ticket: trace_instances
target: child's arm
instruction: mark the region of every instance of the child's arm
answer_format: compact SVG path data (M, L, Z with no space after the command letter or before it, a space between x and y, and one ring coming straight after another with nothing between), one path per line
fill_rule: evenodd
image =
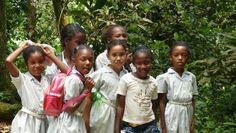
M161 124L160 123L161 127L162 133L167 133L167 131L165 121L165 109L167 101L166 94L167 93L159 93L159 95L158 95L160 99L159 101L160 105L160 120L161 120L160 122Z
M117 107L115 119L115 133L120 133L120 132L121 128L120 130L121 123L123 116L125 105L125 96L121 95L118 94L117 97L118 106Z
M190 133L195 133L195 100L193 98L192 102L193 110L192 123L191 121Z
M14 63L14 62L18 56L22 53L23 50L29 46L28 42L26 41L22 43L19 47L20 48L18 48L6 58L5 62L6 64L6 66L8 70L13 77L18 77L19 75L19 70L15 64Z
M151 100L152 104L152 109L155 116L155 120L157 120L157 115L158 117L157 111L157 107L158 103L157 99L155 100Z
M90 114L92 103L92 95L88 95L90 96L87 96L86 100L85 98L86 102L86 106L83 114L83 118L85 123L86 128L88 133L90 132L90 125L89 127L90 120L89 122L90 118Z
M53 51L51 49L47 44L42 44L41 46L44 51L49 58L56 64L61 71L61 72L66 73L68 72L66 71L70 68L69 67L65 65L62 61L55 56Z

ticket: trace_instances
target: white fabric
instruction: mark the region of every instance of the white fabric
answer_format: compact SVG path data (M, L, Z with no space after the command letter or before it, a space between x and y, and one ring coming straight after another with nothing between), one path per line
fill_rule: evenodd
M82 118L82 116L73 114L74 113L62 112L60 115L60 116L53 118L49 124L49 127L47 133L86 133L86 130L84 122ZM76 74L76 73L80 73L77 70L73 69L72 72L73 74L67 77L66 76L64 87L65 87L64 90L65 92L64 101L66 101L74 97L79 96L84 89L84 87L83 83L80 79Z
M90 132L93 133L113 133L114 131L115 114L116 109L113 107L103 102L99 105L95 103L92 105L90 113ZM107 98L105 99L109 99L109 101L115 105L116 105L116 93L118 85L120 78L127 72L123 69L118 76L110 67L106 66L104 66L104 67L94 72L91 76L94 80L96 84L95 87L96 89L91 90L94 91L97 89L99 89L102 94Z
M193 112L193 107L191 103L194 95L198 95L197 84L195 75L185 70L181 77L171 68L169 68L167 72L161 75L157 76L156 81L157 79L158 87L158 93L167 93L167 98L169 102L166 104L165 115L165 120L168 133L189 133L190 131L190 125L192 120Z
M44 93L46 89L49 86L50 82L49 77L45 76L42 75L40 83L37 79L36 79L28 72L24 74L23 73L19 73L19 77L12 77L11 75L12 83L14 84L21 99L21 101L22 107L27 109L37 114L42 115L44 114L43 109L43 103ZM42 119L34 116L28 113L24 112L20 110L16 115L14 119L13 120L11 127L11 132L14 133L45 133L47 129L47 122L46 118Z
M103 51L105 52L100 53L97 57L95 62L95 66L96 70L97 70L103 67L104 66L108 65L109 63L110 65L110 61L107 57L107 50Z
M152 109L152 100L158 99L157 98L157 87L155 79L151 76L147 79L146 80L140 79L136 77L131 73L128 73L122 77L119 83L117 94L125 96L125 108L123 117L123 121L135 124L144 124L153 121L155 118L154 113Z

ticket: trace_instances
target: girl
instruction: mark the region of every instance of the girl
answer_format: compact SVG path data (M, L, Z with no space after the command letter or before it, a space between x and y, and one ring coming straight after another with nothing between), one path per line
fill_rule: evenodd
M112 40L117 39L123 40L127 42L128 38L126 29L124 29L126 28L120 25L110 25L103 31L102 36L102 41L106 43L108 45ZM101 68L106 65L110 64L110 62L108 58L107 57L107 50L105 50L105 51L97 56L95 65L96 69L97 70ZM128 70L132 71L132 66L128 66L130 65L125 63L125 67L127 67L127 71Z
M120 133L121 128L123 132L128 133L158 133L159 131L156 126L155 117L153 110L152 102L157 98L157 86L154 78L151 76L149 74L151 68L151 64L154 58L151 50L144 46L140 46L134 51L133 56L133 63L136 68L136 72L126 74L121 78L118 86L117 95L118 106L117 108L115 124L115 133ZM121 123L122 119L123 121L122 128Z
M184 42L176 42L170 47L169 54L170 60L172 64L172 68L169 68L167 72L161 75L157 76L157 81L159 90L158 91L160 99L160 103L161 127L162 133L185 133L194 132L194 111L195 113L194 95L198 95L196 78L194 74L191 73L185 69L185 65L189 57L189 50Z
M50 84L49 77L43 74L44 68L45 54L59 67L62 72L66 72L68 68L65 64L60 61L53 53L47 45L42 45L42 47L34 45L29 45L32 43L24 42L21 46L12 53L6 58L6 66L9 71L11 76L12 82L15 86L20 96L22 105L22 109L18 112L13 120L11 127L11 133L45 133L47 128L47 120L45 115L43 111L43 100L44 92L49 85ZM25 62L29 72L21 73L19 69L13 63L16 59L23 51L23 57Z
M74 48L78 45L80 45L84 43L86 38L86 33L84 29L77 24L72 24L74 23L70 24L69 24L64 27L61 32L61 42L63 50L63 52L62 53L58 55L58 58L64 63L71 68L72 68L74 64L72 60L72 56ZM46 70L46 74L52 74L54 75L58 73L58 68L55 64L51 64L53 65L48 66Z
M85 45L80 45L75 48L72 59L73 59L74 64L75 64L72 70L72 74L71 75L66 77L65 82L64 89L65 93L64 100L65 102L75 97L80 95L83 91L91 91L92 88L94 84L93 80L90 78L86 78L86 80L85 80L84 75L89 73L93 65L94 55L93 50L89 47ZM86 133L86 130L84 122L81 115L83 112L85 105L83 102L81 105L76 105L72 107L69 108L63 112L57 117L52 119L49 125L48 132L49 133ZM79 76L83 77L83 79L82 80ZM83 80L84 78L84 82L83 84Z
M126 41L122 40L114 40L109 43L109 44L107 48L107 56L111 63L111 64L107 65L100 69L94 72L91 76L97 84L94 86L93 95L93 100L90 96L90 98L87 103L86 110L85 118L88 130L90 125L90 132L93 133L110 133L114 132L114 126L116 106L116 91L118 86L117 86L120 79L126 72L126 70L124 70L123 66L126 60L127 55L126 52Z

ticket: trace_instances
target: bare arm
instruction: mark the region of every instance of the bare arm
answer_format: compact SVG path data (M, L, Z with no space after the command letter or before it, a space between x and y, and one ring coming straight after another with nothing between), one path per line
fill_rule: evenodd
M19 70L15 64L14 63L14 62L17 58L22 52L25 48L27 48L29 44L28 45L27 41L23 42L19 47L20 48L18 48L6 58L5 62L6 64L6 66L8 70L13 77L18 77L19 75Z
M55 56L53 51L51 49L47 44L42 44L41 46L44 51L49 58L56 64L61 71L61 72L66 73L68 72L66 71L70 68L69 67L65 65L62 61Z
M192 102L193 110L192 123L191 121L190 133L195 133L195 100L193 98Z
M162 133L167 133L167 131L165 121L165 109L167 101L166 94L167 93L160 93L158 94L160 99L159 101L160 105L160 120L161 120L160 122L161 124L160 123L161 127Z
M92 103L92 95L89 95L86 99L87 102L86 105L83 115L83 117L87 131L89 133L90 131L89 123L90 121L89 122L90 118L90 114Z
M125 105L125 96L119 95L118 93L117 98L118 106L117 107L115 119L115 133L120 133L121 127L120 128L121 124L121 123L123 116Z

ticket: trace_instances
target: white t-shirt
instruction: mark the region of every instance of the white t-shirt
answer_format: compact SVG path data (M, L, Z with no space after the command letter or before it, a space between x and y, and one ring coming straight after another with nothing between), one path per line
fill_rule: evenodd
M105 50L105 51L98 55L95 62L95 66L96 70L97 70L103 67L104 66L108 65L109 63L110 65L110 61L107 57L107 50Z
M148 79L143 80L136 77L131 73L128 73L122 77L119 83L118 88L117 94L125 96L125 107L124 111L123 120L124 121L135 124L144 124L154 120L155 118L154 113L152 109L152 104L151 100L153 100L157 99L157 85L154 78L150 75Z

